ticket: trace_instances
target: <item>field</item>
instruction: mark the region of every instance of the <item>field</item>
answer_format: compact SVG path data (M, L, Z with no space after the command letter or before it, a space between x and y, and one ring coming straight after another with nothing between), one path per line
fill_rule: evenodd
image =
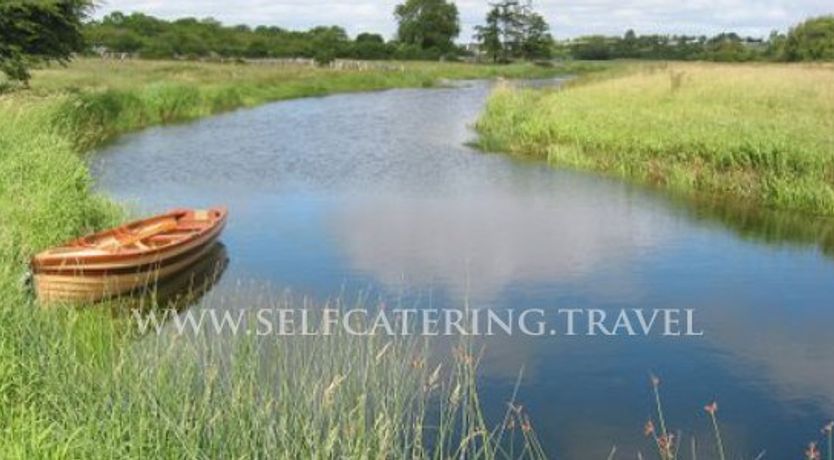
M550 164L600 172L678 191L699 193L772 207L828 215L834 214L834 67L830 65L734 65L678 63L674 64L636 64L577 82L562 90L539 91L500 89L491 97L486 111L478 123L482 148L547 159Z
M82 157L89 149L123 133L152 125L181 121L274 100L339 92L436 85L443 79L503 77L542 77L588 69L581 67L547 68L524 65L496 67L453 64L410 63L388 69L358 71L228 64L80 60L65 68L57 67L36 71L30 90L13 90L0 96L0 378L0 444L10 457L91 458L153 457L220 458L247 452L273 452L286 458L321 457L459 456L464 451L488 458L496 456L493 435L483 424L475 393L473 358L462 359L437 374L418 343L392 343L338 336L320 343L268 344L278 350L274 360L264 362L251 339L232 344L231 373L218 372L230 362L215 352L206 358L200 344L161 345L144 355L135 350L131 328L104 308L39 310L22 283L29 256L38 250L71 237L115 223L125 216L120 206L92 192L90 174ZM423 430L422 418L429 412L442 417L431 432Z

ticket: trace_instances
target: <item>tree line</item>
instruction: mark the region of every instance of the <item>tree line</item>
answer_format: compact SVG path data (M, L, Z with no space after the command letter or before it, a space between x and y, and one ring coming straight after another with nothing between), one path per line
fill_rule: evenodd
M114 12L97 21L88 22L83 33L90 46L116 53L128 53L144 58L240 57L249 58L298 57L314 58L322 62L327 62L335 58L378 59L405 59L418 57L418 49L385 41L381 35L373 33L361 33L351 40L344 28L337 26L319 26L306 31L294 31L275 26L259 26L254 28L244 25L226 26L211 18L200 19L186 18L168 21L140 13L124 14L120 12Z
M225 26L213 19L186 18L168 21L139 13L128 14L112 13L97 21L88 21L83 28L86 41L114 52L128 53L147 58L200 57L210 56L258 58L275 57L307 57L324 63L336 58L372 59L455 59L472 56L498 63L521 59L542 60L554 57L588 60L633 59L698 60L741 62L761 60L788 61L817 60L834 60L834 15L812 18L792 28L786 33L774 32L767 38L743 37L731 32L710 36L648 34L639 36L631 29L621 36L591 35L561 42L554 41L546 18L535 11L531 0L504 0L491 3L483 23L475 27L474 46L462 46L456 43L461 31L458 9L453 1L445 0L406 0L395 7L394 16L398 23L397 34L391 41L376 33L364 32L352 39L341 26L319 26L306 31L293 31L274 26Z
M786 61L834 60L834 15L812 18L792 28L786 33L773 32L768 38L742 37L734 33L723 33L712 37L679 35L639 35L630 30L618 37L596 35L560 42L553 40L547 20L534 10L532 0L501 0L490 4L483 24L476 26L473 45L463 46L457 43L461 30L458 8L452 0L404 0L393 12L398 25L396 36L391 41L376 33L366 31L353 38L340 26L322 26L303 31L290 30L275 26L224 25L213 19L184 18L170 21L140 13L124 14L116 11L98 20L89 19L95 2L91 0L1 0L0 5L0 71L13 80L28 81L30 67L38 62L65 61L76 52L103 52L124 53L147 58L193 58L218 57L241 58L307 57L324 64L336 58L411 60L458 59L465 56L501 63L517 60L547 60L552 58L597 60L612 59L649 59L739 61L765 60Z
M389 59L408 60L418 59L435 60L442 58L453 59L463 54L464 50L453 41L460 33L458 12L454 3L443 0L407 0L395 8L394 15L399 25L396 38L387 41L381 34L370 32L359 33L355 38L350 38L345 29L339 26L320 26L304 31L290 30L275 26L252 27L245 25L226 26L211 18L185 18L169 21L140 13L124 14L120 12L111 13L99 20L87 21L84 32L85 40L94 47L116 53L127 53L145 58L200 57L282 58L287 57L312 58L321 63L326 63L336 58L347 58L377 60Z
M95 47L117 53L127 53L147 58L198 57L208 56L258 58L277 57L304 57L326 62L335 58L378 59L455 59L473 52L456 43L461 30L458 8L454 2L446 0L406 0L394 8L394 17L398 24L396 37L387 41L380 34L369 32L361 33L351 40L344 28L337 26L319 26L306 31L294 31L275 26L250 27L246 25L226 26L211 18L185 18L169 21L140 13L125 14L114 11L99 20L87 21L84 30L85 41ZM544 58L549 56L553 43L548 24L542 16L533 12L530 2L522 4L515 0L492 4L492 10L486 19L487 25L479 28L477 37L497 62L520 58Z
M616 37L598 35L582 37L557 45L556 54L577 59L597 60L624 59L697 60L727 62L770 61L796 62L801 61L834 61L834 16L823 16L809 19L793 27L786 33L774 31L766 38L742 37L735 33L722 33L711 37L682 35L638 35L631 29L622 36Z

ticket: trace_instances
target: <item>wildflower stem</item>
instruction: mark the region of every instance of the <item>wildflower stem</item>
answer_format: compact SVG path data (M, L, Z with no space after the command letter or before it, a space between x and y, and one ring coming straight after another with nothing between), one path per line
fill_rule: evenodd
M719 454L721 460L726 460L726 457L718 423L714 412L710 412L710 415L712 422Z
M658 415L658 419L660 424L662 437L668 435L666 427L665 420L663 413L661 400L659 392L659 385L655 384L653 386L654 390Z

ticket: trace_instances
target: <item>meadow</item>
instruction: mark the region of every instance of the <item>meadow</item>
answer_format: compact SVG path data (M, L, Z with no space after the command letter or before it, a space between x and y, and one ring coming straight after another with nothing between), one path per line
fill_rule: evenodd
M487 427L481 415L474 378L477 361L472 352L461 348L443 369L420 342L335 335L327 340L259 341L243 338L218 345L208 339L144 338L140 348L129 320L114 313L122 306L40 309L22 281L31 255L39 250L78 235L115 224L127 216L119 204L95 193L84 157L90 149L126 132L157 124L179 122L279 99L401 87L430 87L446 79L544 77L583 70L585 65L551 68L528 65L494 66L436 63L408 63L368 70L337 70L308 67L172 62L78 60L65 67L36 70L30 89L1 85L7 93L0 95L0 417L0 444L3 456L14 458L226 458L270 452L282 458L385 457L443 458L464 455L490 459L507 455L504 430ZM543 457L531 430L517 430L522 451L529 457ZM521 412L507 413L516 426L530 426Z
M694 193L770 207L827 215L834 214L834 67L829 64L786 65L782 64L731 64L673 63L667 64L634 64L575 82L560 90L538 90L498 89L490 98L487 109L478 122L482 148L545 159L553 165L595 171L688 194Z

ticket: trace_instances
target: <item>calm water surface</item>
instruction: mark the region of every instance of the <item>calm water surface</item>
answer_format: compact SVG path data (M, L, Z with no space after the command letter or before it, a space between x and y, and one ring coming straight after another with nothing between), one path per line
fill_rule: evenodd
M297 295L323 299L363 289L381 297L431 298L434 306L459 307L466 298L472 305L505 308L695 308L704 338L497 337L488 342L481 378L486 404L493 415L502 411L521 366L525 371L519 399L530 411L547 451L561 458L604 458L614 444L623 458L633 458L637 449L650 450L641 428L652 410L648 373L661 375L669 425L698 436L703 459L714 456L704 404L717 397L726 442L734 457L796 458L834 412L834 226L822 220L676 200L664 194L611 180L477 152L465 146L475 136L470 128L490 91L487 83L471 83L459 88L387 91L281 102L182 125L152 129L123 138L95 156L93 167L100 188L142 212L226 203L232 215L223 239L231 263L210 296L234 292L240 280L256 280Z

